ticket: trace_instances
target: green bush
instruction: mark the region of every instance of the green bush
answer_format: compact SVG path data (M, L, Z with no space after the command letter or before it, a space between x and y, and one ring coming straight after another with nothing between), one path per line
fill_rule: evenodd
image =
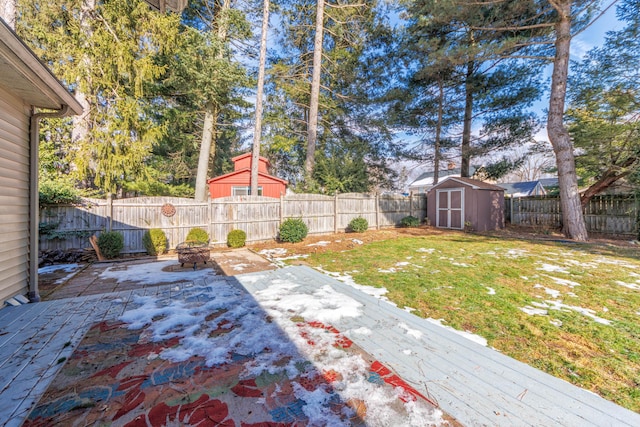
M419 219L413 216L407 216L403 218L402 218L400 222L401 227L417 227L421 224L420 223Z
M227 240L227 246L233 248L239 248L244 246L246 241L246 233L242 230L234 229L228 233Z
M209 241L209 237L208 233L204 230L200 228L192 228L187 235L186 241L191 242L202 244L207 244Z
M63 180L61 181L54 181L46 179L40 182L39 187L39 203L43 205L52 204L73 204L79 201L80 195L77 189L69 182Z
M124 238L122 234L118 232L113 231L109 232L104 232L98 237L97 244L104 257L108 259L116 258L120 253L124 247Z
M143 236L143 244L148 254L154 256L164 253L166 251L167 243L167 239L166 235L163 230L155 228L146 231Z
M361 217L357 217L357 218L352 219L348 225L348 230L354 232L361 233L367 230L368 228L368 222L365 218Z
M279 230L279 241L294 243L302 241L308 234L308 228L302 219L289 218L282 223Z

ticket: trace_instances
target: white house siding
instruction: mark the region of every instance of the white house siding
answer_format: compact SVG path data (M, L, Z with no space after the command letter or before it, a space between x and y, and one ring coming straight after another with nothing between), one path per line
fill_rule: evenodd
M0 305L7 299L18 294L26 294L28 279L29 237L29 106L0 86Z

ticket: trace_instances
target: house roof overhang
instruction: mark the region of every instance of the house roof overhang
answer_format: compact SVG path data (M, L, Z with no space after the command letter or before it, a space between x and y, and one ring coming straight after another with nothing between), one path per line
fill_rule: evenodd
M0 85L21 98L34 107L57 110L61 110L68 106L68 113L77 115L83 113L83 107L63 85L4 21L0 18L0 70Z

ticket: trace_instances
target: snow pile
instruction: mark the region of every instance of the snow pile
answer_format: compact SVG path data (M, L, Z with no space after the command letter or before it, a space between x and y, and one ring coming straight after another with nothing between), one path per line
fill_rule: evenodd
M107 268L100 274L99 279L116 279L118 283L129 281L135 281L143 285L149 285L161 283L181 282L190 281L203 280L216 275L211 269L200 269L198 270L186 269L179 271L165 271L163 270L175 266L178 262L177 260L165 260L167 261L140 263L142 264L129 264L123 267L122 265L115 265Z
M75 262L71 264L63 264L53 265L42 267L38 269L38 274L41 275L55 273L61 271L68 274L56 280L54 283L55 285L64 283L73 277L81 270L81 266Z
M426 318L425 320L432 324L439 326L476 343L486 347L487 345L487 340L480 336L467 331L462 331L458 330L446 325L441 324L446 320L440 319Z
M328 245L332 242L326 241L318 241L318 242L305 245L308 247L313 247L318 246L323 247Z
M352 287L364 293L372 296L376 298L394 305L385 295L389 291L385 288L379 288L371 286L367 286L356 283L352 276L348 274L344 274L337 272L331 272L323 269L319 267L316 267L317 270L327 275ZM353 273L357 273L357 271L353 271Z
M360 316L360 303L326 286L318 288L312 296L297 291L298 285L289 280L279 280L257 293L254 299L244 292L221 281L207 286L191 286L185 301L166 301L159 297L139 297L134 300L139 307L125 312L121 319L132 329L146 328L143 334L155 341L178 337L178 346L163 350L156 356L173 361L184 361L193 356L202 356L209 367L231 361L239 355L250 356L244 365L245 375L249 377L266 373L287 375L292 381L294 395L305 402L302 409L308 418L308 425L323 425L340 426L348 424L331 410L331 403L336 391L343 402L363 402L367 409L363 419L368 426L423 426L443 423L441 412L433 409L421 400L414 401L403 388L383 387L371 380L371 365L356 351L344 351L353 343L327 324L344 317ZM302 385L300 381L313 381L328 375L332 377L330 386L322 382L310 390ZM368 335L372 332L364 327L350 332ZM407 327L407 334L414 332Z

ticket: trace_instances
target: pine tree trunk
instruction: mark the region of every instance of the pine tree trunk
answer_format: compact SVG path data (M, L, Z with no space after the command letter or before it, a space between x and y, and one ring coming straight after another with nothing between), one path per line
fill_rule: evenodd
M434 150L434 166L433 185L437 184L439 180L440 148L440 143L442 128L443 118L444 96L444 84L441 77L439 78L438 83L439 94L438 99L438 108L437 121L435 133Z
M89 138L92 108L88 97L84 90L89 88L91 84L90 78L91 60L84 52L79 62L84 69L81 75L82 77L78 78L74 95L77 100L83 107L83 114L72 116L72 122L71 139L73 143L73 147L77 149L90 143ZM95 0L82 1L80 24L83 31L84 43L86 44L93 34L93 29L91 23L93 18L91 16L95 8ZM88 179L83 184L88 187L93 184ZM82 78L86 79L83 83Z
M471 80L473 73L473 62L467 63L467 68L465 84L465 104L463 124L463 131L461 149L461 177L470 177L470 159L471 137L471 133L473 109L473 87Z
M215 143L215 139L214 137L216 125L216 118L218 114L216 106L210 101L206 106L203 127L203 131L200 149L195 187L195 200L199 202L205 202L207 199L207 174L209 167L209 163L212 147Z
M318 0L317 7L314 46L313 64L308 125L308 129L307 148L305 166L305 179L311 178L315 164L315 151L317 142L318 122L319 98L323 41L324 4L324 0Z
M552 3L558 12L559 16L558 21L555 25L556 36L555 47L556 51L553 67L550 99L547 126L548 136L555 154L558 174L563 225L563 232L567 237L577 241L587 241L588 235L584 220L578 187L572 141L563 121L569 63L571 36L571 10L572 0L559 0Z
M216 102L212 100L206 104L205 111L205 118L203 126L203 133L201 139L200 151L196 176L195 193L195 201L203 202L207 200L208 190L206 183L209 171L209 165L215 155L215 148L217 140L218 117L220 113L220 109ZM226 42L228 31L228 24L227 12L230 7L231 0L224 0L217 15L218 25L218 37L222 44ZM223 57L222 48L218 53L219 58Z
M269 18L269 0L263 0L263 15L259 64L258 83L256 100L255 123L252 156L251 166L250 195L258 196L259 159L261 138L261 127L263 108L262 102L264 85L266 60L267 38Z

